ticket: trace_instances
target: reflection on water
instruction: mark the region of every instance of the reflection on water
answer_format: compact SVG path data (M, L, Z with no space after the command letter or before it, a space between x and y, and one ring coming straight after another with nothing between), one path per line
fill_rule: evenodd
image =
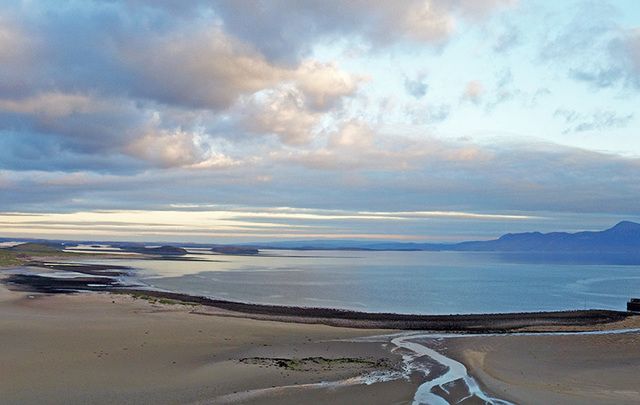
M493 253L431 252L307 251L265 251L261 256L231 256L194 252L189 258L211 259L216 261L115 260L119 264L139 268L138 275L145 283L157 288L240 301L297 306L328 307L380 312L422 313L426 314L506 312L595 308L624 310L626 301L631 296L640 295L640 266L630 265L577 264L512 261Z

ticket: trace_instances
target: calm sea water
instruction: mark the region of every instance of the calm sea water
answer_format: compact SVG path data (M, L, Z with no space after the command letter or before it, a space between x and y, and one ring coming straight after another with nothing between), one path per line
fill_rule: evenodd
M363 311L435 314L505 312L594 308L623 310L629 296L640 296L640 265L589 265L510 262L503 257L490 253L432 252L266 251L260 256L234 256L203 254L190 255L215 261L117 260L118 264L128 265L138 269L138 278L151 287L230 300L283 305L340 308Z

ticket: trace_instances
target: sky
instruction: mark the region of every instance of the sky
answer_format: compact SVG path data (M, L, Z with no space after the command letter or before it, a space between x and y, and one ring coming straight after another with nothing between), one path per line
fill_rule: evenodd
M233 0L94 0L0 0L0 236L65 239L224 242L300 239L342 239L446 242L497 237L506 232L602 229L622 220L640 220L640 8L635 0L606 1L496 0Z

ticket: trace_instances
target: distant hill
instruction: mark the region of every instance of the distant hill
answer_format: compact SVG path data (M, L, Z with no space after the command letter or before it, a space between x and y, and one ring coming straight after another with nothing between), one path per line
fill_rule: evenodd
M251 247L240 246L230 245L215 245L209 250L215 253L225 254L230 255L259 255L259 250L255 248Z
M454 245L452 250L465 251L536 252L583 252L606 253L628 253L640 251L640 224L628 221L622 221L611 228L601 231L586 231L574 233L558 232L545 233L535 232L506 234L495 240L472 242L464 242Z
M270 242L252 246L268 249L319 250L380 250L403 251L482 251L505 252L557 252L578 253L582 252L599 253L640 253L640 224L629 221L622 221L611 228L601 231L586 231L573 233L561 232L542 233L538 232L516 233L506 234L495 240L481 241L473 241L450 244L354 241L327 240Z
M245 244L240 246L252 247L262 249L280 249L303 250L350 250L355 251L359 250L390 251L411 251L434 250L443 250L444 247L453 246L448 244L419 243L403 242L380 242L345 240L293 240L289 241L281 241Z
M62 252L64 246L54 243L38 243L28 242L13 246L7 249L14 252L34 254L34 253L45 254L56 254Z
M121 249L129 252L145 254L153 255L170 256L180 256L185 255L188 253L185 249L178 247L166 245L164 246L156 247L134 246L122 247Z
M37 257L43 257L54 256L58 257L68 255L68 253L63 252L63 247L61 244L52 242L44 242L40 243L28 242L9 247L0 248L0 266L15 266L23 264Z

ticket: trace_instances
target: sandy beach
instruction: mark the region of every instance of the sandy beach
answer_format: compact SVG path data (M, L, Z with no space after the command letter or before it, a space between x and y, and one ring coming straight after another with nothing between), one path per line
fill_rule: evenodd
M0 284L0 389L3 403L110 403L215 404L219 403L276 404L300 403L363 404L411 404L421 383L444 376L447 369L432 358L400 347L393 337L420 333L385 329L350 328L325 325L323 319L299 321L293 316L276 321L211 306L177 303L162 296L137 298L130 295L105 293L49 294L10 290ZM465 365L471 379L479 385L484 394L519 404L638 403L640 399L640 333L596 335L458 335L454 337L405 339L403 343L419 342L425 350L433 350ZM615 322L561 326L540 325L523 328L523 332L594 330L614 331L640 327L640 317L632 316ZM469 398L469 380L454 380L433 389L450 403L482 403L477 396ZM403 362L402 354L414 358L413 363ZM407 364L415 368L406 372Z
M448 355L464 363L472 374L493 393L512 402L522 404L640 404L640 333L623 334L562 336L505 336L447 339L443 349Z
M329 341L383 333L375 330L367 331L316 325L271 322L231 317L192 314L189 306L159 304L123 295L89 294L46 296L12 292L0 286L0 388L3 403L169 403L298 403L301 397L316 403L409 403L418 384L402 380L376 384L347 386L336 389L280 389L234 398L233 393L284 386L343 380L373 371L398 368L399 356L393 356L378 343L354 343ZM282 367L266 362L239 360L257 358L296 358L351 359L320 364L311 361L290 367Z

